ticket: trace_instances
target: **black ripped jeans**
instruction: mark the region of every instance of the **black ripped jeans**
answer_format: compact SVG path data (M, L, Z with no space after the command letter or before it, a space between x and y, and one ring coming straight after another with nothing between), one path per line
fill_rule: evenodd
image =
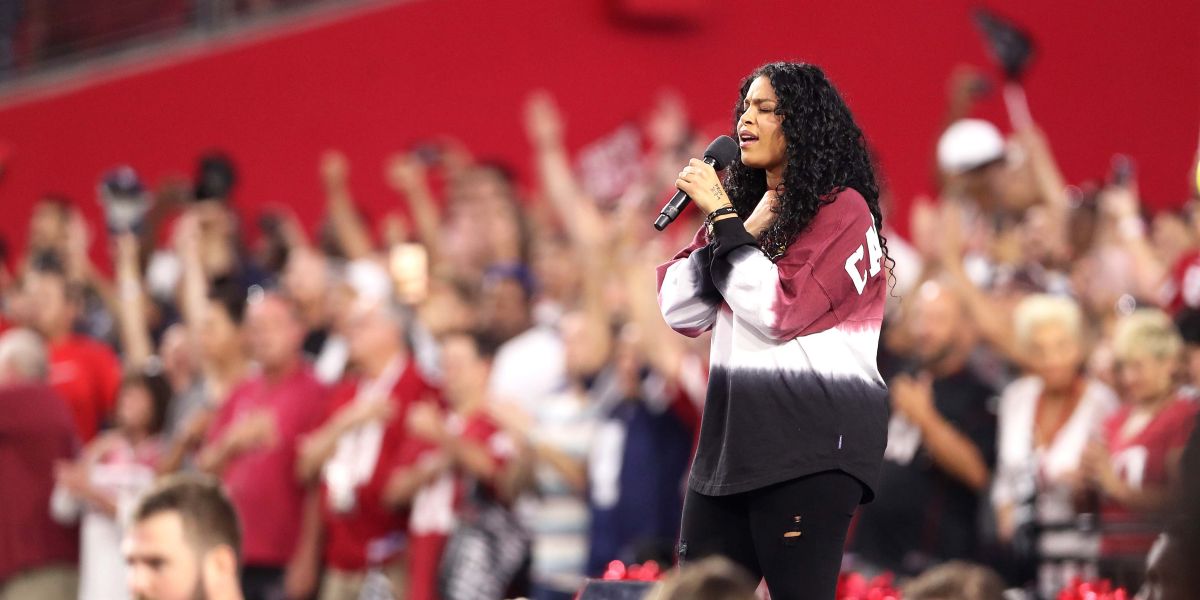
M684 507L679 551L681 565L712 555L725 556L745 568L756 578L764 577L773 600L821 600L834 598L844 545L850 521L863 493L862 483L842 471L825 471L751 491L727 496L706 496L688 489Z

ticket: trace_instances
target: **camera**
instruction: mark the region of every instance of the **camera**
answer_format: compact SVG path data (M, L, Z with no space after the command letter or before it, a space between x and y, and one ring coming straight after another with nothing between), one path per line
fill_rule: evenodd
M98 200L104 209L105 218L108 230L112 234L136 233L140 231L151 202L150 196L135 170L126 165L115 168L106 173L100 182L97 189Z

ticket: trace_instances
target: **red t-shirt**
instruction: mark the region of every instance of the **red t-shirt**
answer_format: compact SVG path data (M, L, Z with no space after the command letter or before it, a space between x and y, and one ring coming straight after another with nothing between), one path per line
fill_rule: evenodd
M74 527L64 527L53 521L50 514L50 498L55 484L54 475L54 461L72 459L80 448L74 424L64 401L48 385L30 385L0 387L0 452L0 481L4 491L0 495L0 588L11 575L23 570L56 564L75 565L78 559L78 530Z
M49 383L67 403L72 415L80 438L85 443L92 439L113 410L121 380L121 367L118 358L108 346L83 335L72 334L51 343L49 349Z
M303 365L277 381L269 381L261 375L252 376L234 389L219 411L207 436L208 443L216 442L239 419L263 409L269 410L275 420L277 442L272 446L250 451L232 459L220 476L239 515L243 531L243 554L246 565L283 567L293 554L298 538L306 489L297 480L295 466L299 438L315 429L327 412L328 390L317 381L308 366Z
M1162 289L1162 300L1172 315L1185 308L1200 308L1200 250L1192 250L1181 255L1172 266L1169 278Z
M1131 414L1131 406L1124 405L1105 421L1103 431L1117 474L1125 483L1138 489L1150 486L1159 487L1168 485L1167 458L1182 449L1195 424L1200 405L1191 400L1177 398L1159 412L1137 435L1125 440L1120 439L1119 432ZM1135 512L1105 497L1100 508L1102 525L1120 528L1130 527L1134 530L1106 532L1102 538L1101 555L1132 555L1145 556L1157 535L1156 531L1137 531L1143 525L1152 529L1158 516Z
M406 427L408 409L415 403L423 401L437 401L439 392L423 379L415 363L409 359L392 389L390 399L396 406L395 415L385 425L378 456L370 478L366 483L355 488L355 502L350 512L337 512L331 505L326 487L322 485L322 512L326 535L324 558L329 566L343 570L362 570L368 566L368 546L374 542L384 544L388 537L406 530L408 511L391 511L383 506L382 495L391 474L397 470L411 467L422 453L432 448L429 443L408 433ZM335 391L329 415L355 401L361 383L353 380L345 383Z

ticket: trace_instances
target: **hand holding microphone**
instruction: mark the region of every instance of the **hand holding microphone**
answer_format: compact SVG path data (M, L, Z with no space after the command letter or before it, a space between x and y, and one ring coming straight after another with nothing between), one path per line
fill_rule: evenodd
M738 157L740 151L737 142L728 136L720 136L711 143L705 151L703 160L692 159L679 175L675 185L679 190L662 209L654 224L655 228L660 231L676 219L679 214L689 201L695 200L705 215L730 203L716 172L722 170Z

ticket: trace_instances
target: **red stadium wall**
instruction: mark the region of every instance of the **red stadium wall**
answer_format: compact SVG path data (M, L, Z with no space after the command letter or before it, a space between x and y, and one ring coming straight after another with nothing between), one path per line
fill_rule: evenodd
M739 78L762 61L797 58L821 64L845 94L881 158L900 203L928 187L930 155L944 110L946 76L958 62L989 66L964 0L938 2L853 0L834 2L743 0L737 2L695 1L703 9L689 26L663 30L610 17L618 4L602 0L497 2L477 0L422 0L365 9L332 21L316 21L203 48L168 52L150 62L91 75L86 80L0 101L0 138L14 150L0 185L0 233L19 248L32 202L44 191L62 191L82 203L91 218L99 215L91 192L99 172L122 161L133 165L152 183L171 173L190 172L195 156L209 147L227 148L242 168L238 204L249 218L265 203L289 203L310 226L320 216L322 200L315 170L320 150L342 147L352 160L352 186L368 214L379 215L395 200L382 183L381 164L389 153L441 132L461 138L481 156L504 158L529 175L520 108L528 90L543 87L555 94L568 119L569 141L575 147L645 113L657 91L672 86L683 94L696 121L726 122ZM1152 205L1172 205L1184 200L1200 122L1200 51L1196 35L1200 3L1182 0L1147 3L1025 0L1004 3L1003 14L1029 27L1040 46L1026 86L1033 113L1047 132L1070 180L1103 175L1112 152L1130 153L1138 162L1143 192ZM981 105L980 114L1008 127L998 98Z

